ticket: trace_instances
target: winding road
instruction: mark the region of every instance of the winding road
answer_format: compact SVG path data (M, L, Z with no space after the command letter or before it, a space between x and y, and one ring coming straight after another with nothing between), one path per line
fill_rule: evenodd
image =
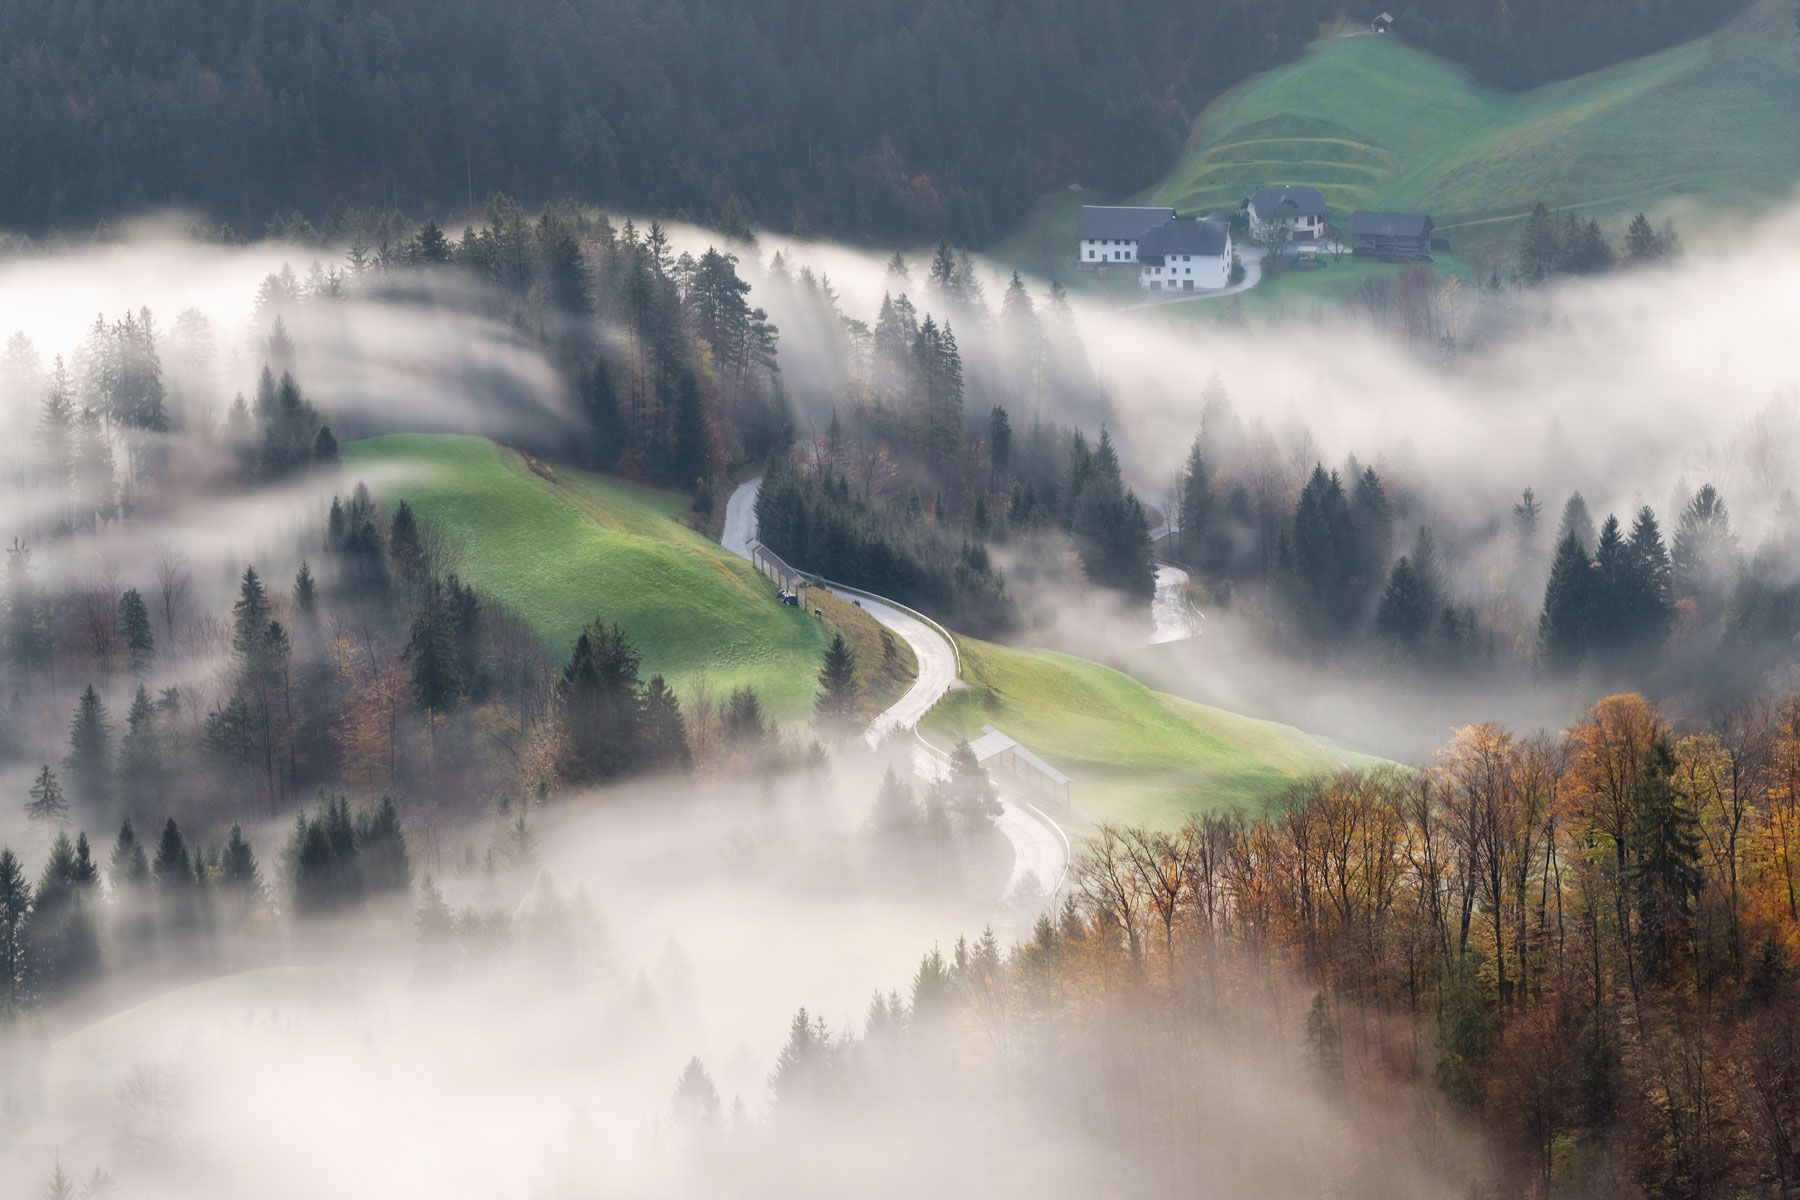
M956 649L941 630L909 609L858 590L831 585L830 592L860 605L873 618L907 643L914 652L918 669L914 683L893 705L875 716L867 732L872 743L895 730L913 730L917 742L914 758L916 774L925 779L939 779L948 769L948 757L917 734L917 723L957 682L960 667ZM1070 860L1070 841L1057 823L1034 804L1002 792L1003 811L995 825L1014 850L1014 862L1006 893L1009 897L1029 877L1034 877L1047 895L1054 898L1065 882ZM728 498L721 543L725 549L749 560L756 541L755 503L761 477L741 483Z

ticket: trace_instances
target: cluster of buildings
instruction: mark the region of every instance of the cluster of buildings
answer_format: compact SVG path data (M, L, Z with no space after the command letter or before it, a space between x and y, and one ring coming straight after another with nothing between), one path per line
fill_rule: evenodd
M1090 206L1081 207L1076 230L1078 266L1087 269L1136 268L1142 288L1153 291L1219 291L1230 285L1234 251L1231 222L1178 215L1172 207ZM1328 226L1325 200L1319 190L1309 187L1269 187L1256 190L1241 204L1251 240L1264 244L1276 239L1302 245L1344 236ZM1393 262L1429 259L1434 225L1428 214L1360 211L1351 214L1346 232L1352 253Z

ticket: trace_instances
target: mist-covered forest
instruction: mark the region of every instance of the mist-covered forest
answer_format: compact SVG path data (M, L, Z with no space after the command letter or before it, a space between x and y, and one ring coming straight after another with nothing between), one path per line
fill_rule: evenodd
M5 572L0 606L0 1053L6 1066L5 1180L54 1195L248 1194L274 1173L293 1196L377 1186L398 1194L1040 1194L1177 1189L1203 1173L1242 1193L1779 1195L1795 1165L1794 642L1800 623L1795 401L1778 302L1720 317L1719 292L1797 277L1779 219L1707 253L1626 253L1604 272L1567 257L1586 229L1543 216L1543 271L1521 260L1466 283L1417 273L1290 327L1160 327L943 241L899 254L497 196L456 222L361 214L245 245L156 225L18 243L0 264ZM752 478L755 539L801 570L876 594L1042 666L1076 656L1180 715L1227 707L1317 733L1352 765L1308 770L1254 806L1198 800L1176 821L1110 819L1099 769L1077 776L1059 873L1020 871L1018 782L952 740L925 778L908 728L860 735L919 674L858 603L787 611L763 579L749 601L816 635L794 706L759 686L651 668L667 630L592 602L566 632L487 581L493 550L422 514L433 480L359 455L371 437L480 434L515 476L585 514L601 480L661 515L629 537L717 539ZM1041 701L969 670L960 687L1017 730ZM1145 646L1172 570L1191 637Z

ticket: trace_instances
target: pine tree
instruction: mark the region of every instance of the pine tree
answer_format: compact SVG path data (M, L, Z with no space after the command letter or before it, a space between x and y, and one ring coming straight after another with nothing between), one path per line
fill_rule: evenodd
M1573 492L1565 505L1556 536L1556 543L1558 548L1571 533L1575 535L1579 546L1584 554L1592 554L1596 539L1595 526L1586 502L1580 492Z
M243 835L240 824L234 823L219 863L221 887L244 894L260 894L262 887L260 868L253 849Z
M1633 645L1642 648L1656 648L1667 639L1673 623L1674 609L1671 561L1654 514L1647 505L1640 510L1633 524L1628 546L1633 578L1630 618Z
M990 491L999 490L1010 469L1012 453L1012 431L1007 411L1003 406L995 405L990 412L988 446L990 470Z
M1644 213L1640 212L1632 219L1626 233L1625 244L1627 261L1635 266L1663 257L1663 244Z
M46 825L62 825L67 823L69 812L68 805L61 785L49 764L44 764L36 780L29 789L29 800L26 806L27 817L32 821Z
M1569 674L1579 668L1588 651L1588 633L1593 591L1593 568L1575 533L1571 531L1562 539L1553 562L1538 628L1539 658L1544 668L1552 674Z
M140 592L135 588L128 588L120 598L118 622L119 632L128 650L132 674L141 676L148 670L154 657L154 639L150 614Z
M1543 509L1531 487L1526 487L1523 491L1519 502L1513 506L1514 527L1523 559L1530 564L1537 560Z
M409 667L415 699L428 713L439 714L453 709L461 700L463 693L454 616L449 591L441 581L432 578L425 586L420 605L415 611L403 656Z
M1212 538L1211 520L1213 508L1211 469L1205 455L1202 435L1197 433L1180 475L1180 500L1177 517L1180 552L1190 566L1212 565L1207 550Z
M1632 643L1632 620L1637 607L1635 595L1637 577L1631 555L1616 517L1609 514L1600 531L1595 550L1587 628L1587 641L1590 652L1602 661L1616 665Z
M315 613L317 605L317 595L316 584L308 562L303 560L296 574L293 595L296 610L305 617L311 617Z
M843 737L853 728L861 710L861 689L857 676L855 656L842 635L838 632L827 647L818 679L821 689L814 702L814 714L820 725Z
M678 1129L691 1141L705 1142L717 1136L721 1129L721 1104L715 1085L698 1058L690 1059L678 1080L672 1099L673 1120Z
M392 799L384 793L372 812L365 813L356 825L355 836L356 855L363 889L370 895L410 894L412 876L409 854L403 829Z
M75 801L96 809L104 807L111 795L110 778L112 762L110 746L111 727L105 707L92 684L84 688L71 723L69 754L65 760Z
M557 698L566 734L559 772L563 779L576 786L607 781L621 776L636 767L641 752L640 656L621 629L598 618L580 634L558 684Z
M690 771L692 764L686 726L677 697L660 674L652 677L644 687L641 709L641 727L645 766L650 769Z
M0 847L0 1016L17 1013L24 1005L28 992L26 927L31 905L31 892L22 864L9 848Z
M964 837L972 840L990 831L1004 810L998 798L998 791L966 741L962 741L951 755L949 784L951 808Z
M1632 798L1632 892L1637 906L1639 950L1646 978L1665 980L1681 946L1692 932L1694 902L1703 885L1700 824L1675 781L1677 759L1666 735L1659 735L1652 745Z
M905 845L917 836L921 816L911 788L890 766L886 771L877 793L872 820L876 835L895 845Z
M1692 599L1704 617L1714 617L1722 611L1727 590L1738 563L1738 541L1731 527L1729 513L1721 497L1710 483L1702 486L1680 516L1671 551L1672 582L1676 596Z
M1421 645L1430 626L1431 614L1424 588L1408 556L1402 556L1392 569L1377 611L1377 630L1380 636L1396 642L1409 649L1415 650Z
M184 895L192 891L196 882L193 860L185 840L174 817L169 817L165 823L152 866L152 875L159 889L167 895Z
M36 998L48 1003L86 982L98 973L100 965L99 939L88 905L94 880L91 866L65 833L59 833L40 878L26 930L27 969Z
M137 838L130 817L125 817L109 861L109 878L114 891L121 894L143 887L151 878L149 861L142 845Z

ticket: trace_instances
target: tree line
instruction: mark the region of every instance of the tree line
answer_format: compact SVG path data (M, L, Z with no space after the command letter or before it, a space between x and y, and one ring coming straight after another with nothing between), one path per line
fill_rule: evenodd
M996 1094L1037 1096L1069 1123L1060 1136L1097 1146L1101 1175L1170 1185L1253 1155L1259 1180L1278 1175L1352 1195L1389 1195L1412 1170L1466 1194L1701 1195L1779 1194L1794 1182L1800 1133L1800 912L1795 903L1800 700L1741 708L1705 726L1679 728L1638 695L1606 697L1563 732L1522 736L1492 723L1463 728L1421 769L1348 770L1304 784L1266 814L1199 813L1178 830L1102 826L1077 855L1069 895L1010 949L990 932L923 957L907 991L877 992L861 1028L832 1029L803 1009L770 1074L770 1121L694 1147L705 1160L742 1163L757 1148L855 1125L858 1104L878 1124L904 1120L905 1099L922 1083L936 1103ZM1307 1137L1234 1140L1231 1115L1205 1099L1236 1053L1248 1053L1268 1105L1290 1104ZM705 1070L694 1062L675 1093L678 1123Z

